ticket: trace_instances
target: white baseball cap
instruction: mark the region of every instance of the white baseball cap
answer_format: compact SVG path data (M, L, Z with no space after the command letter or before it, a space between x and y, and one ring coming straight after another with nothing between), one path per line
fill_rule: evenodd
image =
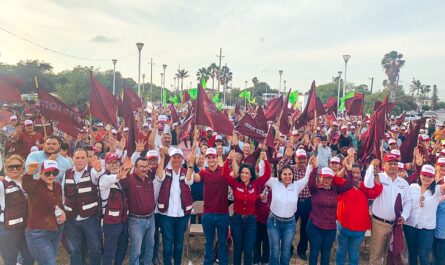
M435 177L435 168L431 165L427 164L422 166L420 174L433 178Z
M167 122L168 119L167 116L163 115L159 115L158 117L158 121L161 122Z
M222 141L223 140L221 135L217 135L215 138L215 141Z
M115 129L113 129L111 130L112 134L117 134L117 130Z
M303 149L297 149L296 152L296 157L307 157L307 154L305 150Z
M206 127L206 131L213 131L211 127Z
M206 151L205 157L206 156L210 155L217 156L217 152L215 148L208 148Z
M45 160L42 164L41 168L41 172L46 172L51 170L58 169L58 163L54 160Z
M34 124L32 120L25 120L24 123L25 126L29 125L33 125Z
M129 130L129 128L128 127L124 127L123 130L123 132L128 132Z
M336 156L335 156L331 158L330 163L336 163L340 164L341 162L340 158Z
M436 165L445 165L445 157L441 157L443 158L438 158L436 162Z
M401 155L400 149L399 151L398 149L394 149L390 151L390 153L397 156L398 157L402 156Z
M158 152L155 150L149 150L146 155L146 159L157 158L159 157Z
M298 135L299 134L298 130L293 130L292 133L292 135Z
M388 144L395 144L398 142L394 139L392 138L388 140Z
M169 152L169 156L172 157L175 155L179 155L183 157L184 157L182 150L177 148L172 148Z
M319 174L323 177L326 177L333 178L335 174L334 173L332 169L328 167L324 167L323 169L322 167L321 174Z
M398 169L404 169L404 164L400 162L398 162Z
M147 123L143 123L143 128L149 128L149 124Z
M16 121L18 119L16 115L11 115L9 118L10 121Z
M103 127L104 126L103 123L99 122L100 123L97 123L98 128L99 127Z

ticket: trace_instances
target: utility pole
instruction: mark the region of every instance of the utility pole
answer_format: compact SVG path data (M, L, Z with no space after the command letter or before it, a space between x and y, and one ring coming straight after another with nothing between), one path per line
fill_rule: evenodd
M224 80L223 95L224 107L226 104L226 95L227 79L227 75L225 75ZM225 63L225 66L227 70L227 63Z
M370 93L372 94L373 88L373 83L374 77L369 78L371 79Z
M220 90L220 86L221 70L221 61L224 56L222 56L222 48L220 48L220 52L219 55L216 56L220 59L219 60L218 73L217 78L218 76L217 80L218 78L218 93Z
M153 64L153 60L151 57L150 64L150 96L152 101L153 99L153 84L152 80L153 66L154 62Z

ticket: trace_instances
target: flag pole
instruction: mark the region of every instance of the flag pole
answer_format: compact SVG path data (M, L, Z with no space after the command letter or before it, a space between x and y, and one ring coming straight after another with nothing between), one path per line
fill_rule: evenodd
M42 123L44 135L45 140L47 138L46 123L46 121L41 113L40 116ZM34 76L35 87L38 92L39 89L39 85L38 81L37 76Z

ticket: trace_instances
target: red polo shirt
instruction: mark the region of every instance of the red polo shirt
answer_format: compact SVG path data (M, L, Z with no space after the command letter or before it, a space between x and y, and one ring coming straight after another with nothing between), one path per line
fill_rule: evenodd
M128 175L126 179L120 180L120 182L125 193L127 198L129 209L129 214L142 215L148 215L153 213L155 208L154 190L153 181L151 177L147 176L143 180L137 176L133 172L133 174Z
M43 144L44 140L41 134L37 132L34 133L36 134L31 135L25 132L21 132L17 144L16 153L20 155L26 159L26 158L29 154L31 149L31 147L36 146L38 141L38 144Z
M204 193L203 196L204 202L204 206L203 213L228 213L228 188L227 183L225 179L222 175L222 167L218 166L214 172L208 169L204 169L200 170L199 175L204 185L203 186Z
M265 167L265 171L263 176L255 180L250 182L247 186L242 182L240 182L236 179L230 176L231 169L230 168L230 161L226 160L224 164L223 173L222 173L228 184L233 190L234 200L234 212L240 215L251 215L255 214L255 206L259 195L263 189L266 182L269 180L271 172L270 167L270 163L266 160Z

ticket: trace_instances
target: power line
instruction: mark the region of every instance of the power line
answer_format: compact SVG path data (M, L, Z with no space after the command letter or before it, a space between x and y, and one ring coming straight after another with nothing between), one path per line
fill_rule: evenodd
M47 47L34 41L28 39L8 30L2 27L0 27L0 31L1 30L15 37L33 45L41 48L45 50L45 51L49 51L59 55L71 58L80 60L95 61L110 61L110 59L109 58L105 59L101 59L101 58L97 59L93 58L81 57L61 52ZM137 55L139 53L135 53L124 56L118 57L115 58L121 60L127 58Z

